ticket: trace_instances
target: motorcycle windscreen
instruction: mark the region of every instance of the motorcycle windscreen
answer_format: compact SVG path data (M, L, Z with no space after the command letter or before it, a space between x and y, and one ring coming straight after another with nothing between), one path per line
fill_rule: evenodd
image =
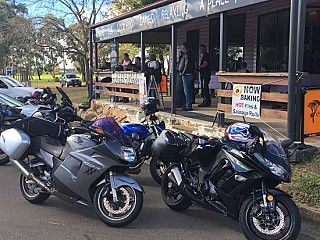
M122 143L123 145L127 146L131 146L131 142L130 141L123 130L115 120L113 117L105 117L107 118L96 119L98 120L94 121L93 126L99 127L103 129L104 132L109 134L113 136L116 140Z

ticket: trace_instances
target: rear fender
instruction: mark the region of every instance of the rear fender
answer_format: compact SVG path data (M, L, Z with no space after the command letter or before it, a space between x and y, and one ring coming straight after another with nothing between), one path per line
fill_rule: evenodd
M122 174L117 174L112 176L111 177L111 181L113 181L114 187L117 188L123 186L129 186L139 191L144 193L144 189L143 188L135 179L130 176ZM106 180L104 179L100 181L96 186L97 187L101 186L101 185L106 183Z

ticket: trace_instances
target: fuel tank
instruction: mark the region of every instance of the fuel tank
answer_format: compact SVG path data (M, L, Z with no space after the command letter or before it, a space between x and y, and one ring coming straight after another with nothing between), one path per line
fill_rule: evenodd
M150 134L148 129L143 125L139 124L125 124L127 125L123 125L122 128L125 133L127 136L131 136L133 132L134 133L137 133L139 135L139 139L144 139Z

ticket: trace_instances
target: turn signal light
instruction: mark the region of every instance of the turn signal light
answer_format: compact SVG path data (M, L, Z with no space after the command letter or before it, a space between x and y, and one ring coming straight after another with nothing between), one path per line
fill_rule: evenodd
M267 198L268 201L270 202L274 200L274 197L272 195L268 195Z

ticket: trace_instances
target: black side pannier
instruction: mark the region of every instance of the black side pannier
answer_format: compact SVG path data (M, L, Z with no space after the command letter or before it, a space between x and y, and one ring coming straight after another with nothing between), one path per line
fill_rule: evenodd
M185 148L186 144L184 140L179 137L178 134L170 130L163 130L160 135L154 142L151 147L151 150L154 156L155 157L160 160L166 164L168 164L171 162L176 162L180 160L179 154L182 149Z
M14 128L17 128L22 130L28 134L32 136L49 136L49 137L61 140L65 140L67 136L66 137L65 129L64 125L61 123L57 123L46 120L41 118L33 117L28 117L17 121L12 124Z

